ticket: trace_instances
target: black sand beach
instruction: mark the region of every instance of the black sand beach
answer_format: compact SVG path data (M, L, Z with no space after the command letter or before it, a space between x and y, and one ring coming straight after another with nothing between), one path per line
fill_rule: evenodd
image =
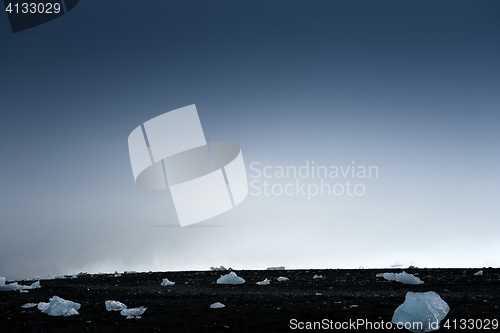
M332 328L319 331L341 331L334 328L334 322L370 322L375 325L390 322L395 309L404 302L406 291L435 291L448 303L450 310L438 332L479 331L460 326L460 320L479 319L500 319L500 269L484 268L481 277L473 274L480 269L405 269L404 270L416 275L426 283L419 285L407 285L377 277L376 274L386 272L401 272L401 269L365 269L349 270L333 269L311 270L240 270L235 272L247 282L240 285L220 285L215 282L225 271L202 271L131 273L115 277L111 274L97 275L82 275L75 279L42 280L40 289L30 290L27 294L16 291L0 292L0 332L208 332L212 331L235 332L275 332L298 331L299 323L326 321L332 324ZM25 309L20 306L26 303L48 302L53 295L82 304L78 315L69 317L53 317L39 311L36 307ZM115 300L124 303L130 308L144 306L147 310L140 319L127 319L118 312L107 312L104 304L106 300ZM362 325L350 331L382 331ZM176 284L167 288L159 285L165 277ZM212 310L210 304L221 301L226 307ZM255 283L269 278L272 284L261 286ZM287 277L289 282L277 282L279 276ZM443 327L446 320L455 326ZM322 275L323 279L313 279L313 275ZM490 331L495 331L490 324Z

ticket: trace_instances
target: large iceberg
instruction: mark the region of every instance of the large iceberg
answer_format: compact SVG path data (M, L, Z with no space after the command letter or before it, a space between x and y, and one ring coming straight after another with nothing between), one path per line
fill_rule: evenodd
M0 291L13 291L17 290L21 291L24 290L28 290L38 288L40 288L40 282L38 281L28 286L26 285L20 285L16 282L8 284L5 284L7 278L0 276Z
M221 275L221 276L217 281L218 284L241 284L245 283L245 280L242 278L237 276L235 272L230 272L230 273L225 275Z
M225 271L229 270L227 269L223 266L221 265L220 267L216 267L212 266L209 268L213 271Z
M446 316L450 309L447 303L436 293L432 291L427 292L407 292L404 303L402 304L396 309L392 318L392 322L413 332L428 332L440 329L439 328L439 324Z
M38 305L38 309L43 312L49 315L54 316L66 316L79 315L78 310L80 309L81 305L77 303L71 301L65 300L57 296L53 296L53 297L49 299L49 303L40 302Z
M275 267L269 267L265 270L285 270L285 266L277 266Z
M381 273L376 275L376 277L382 277L390 281L395 281L400 282L406 284L423 284L424 282L417 277L411 274L409 274L403 271L402 273Z

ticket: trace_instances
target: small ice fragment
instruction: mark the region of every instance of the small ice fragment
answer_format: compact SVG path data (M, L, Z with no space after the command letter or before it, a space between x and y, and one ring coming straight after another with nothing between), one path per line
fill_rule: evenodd
M162 280L161 285L162 286L170 286L175 285L175 282L169 281L168 278L166 278Z
M77 310L82 306L78 303L76 303L71 301L65 300L57 296L53 296L53 297L49 299L49 303L40 302L38 305L39 310L52 316L70 316L79 314Z
M315 275L314 274L313 279L323 279L323 276L321 275Z
M64 316L68 316L79 315L79 314L77 310L73 308L70 308L64 315Z
M413 332L429 332L439 329L439 324L446 316L450 309L447 303L436 293L432 291L427 292L407 292L404 303L402 304L396 309L392 318L392 323L401 325Z
M147 308L142 306L137 308L125 309L121 310L120 314L123 316L127 317L127 319L134 319L132 318L140 319L142 314L146 311Z
M479 270L479 271L473 274L476 276L482 276L483 274L483 270Z
M258 285L269 285L270 283L270 279L269 281L266 277L263 281L257 282L255 283Z
M219 302L217 302L212 304L211 303L210 308L214 308L214 309L218 308L222 308L226 306L225 305Z
M22 289L18 291L21 293L27 293L30 291Z
M107 311L121 311L127 309L127 306L124 304L118 301L110 300L106 301L105 302L105 306Z
M221 276L217 281L218 284L241 284L245 283L245 280L242 278L237 276L235 272L231 272L225 275L221 275Z
M30 308L34 307L38 305L37 303L28 303L24 304L20 307L25 308Z
M380 273L375 276L378 277L382 277L390 281L395 281L400 282L404 284L412 284L414 285L419 284L423 284L424 282L417 277L411 274L409 274L403 271L402 273Z
M286 277L281 276L276 279L280 282L285 282L290 280Z

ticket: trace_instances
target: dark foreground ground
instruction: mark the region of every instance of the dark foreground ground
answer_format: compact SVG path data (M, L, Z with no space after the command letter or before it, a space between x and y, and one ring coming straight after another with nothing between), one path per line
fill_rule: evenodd
M486 327L489 319L500 320L500 269L485 268L483 276L473 276L479 269L404 269L426 281L421 285L406 285L375 277L378 272L402 272L398 269L318 270L255 271L248 269L235 272L247 282L241 285L220 285L215 282L225 272L207 271L138 273L114 277L110 274L102 275L84 275L74 279L41 280L41 287L22 294L18 291L0 292L0 332L208 332L212 331L235 332L271 332L302 331L291 329L291 320L296 319L297 323L325 320L332 323L363 320L374 325L391 321L394 311L404 300L407 291L435 291L449 304L450 311L442 324L449 318L450 328L441 327L440 332L480 331L468 322L469 328L463 326L464 320L475 319L475 326L481 324ZM55 295L81 304L80 315L69 317L51 317L35 308L24 309L20 306L26 303L46 302ZM103 303L107 300L116 300L126 304L130 308L142 306L148 307L141 319L127 319L118 312L107 312ZM176 283L173 287L161 287L160 283L164 277ZM227 307L213 310L208 306L215 302L222 302ZM384 331L361 325L355 331ZM265 278L272 280L271 285L261 286L255 284ZM275 280L280 276L289 277L288 283ZM500 332L489 323L489 332ZM324 279L313 279L313 275L322 275Z

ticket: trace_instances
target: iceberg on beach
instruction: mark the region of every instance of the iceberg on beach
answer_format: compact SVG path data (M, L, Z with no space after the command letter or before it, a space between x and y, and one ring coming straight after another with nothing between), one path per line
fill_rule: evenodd
M43 312L49 315L54 316L66 316L79 315L78 310L82 306L78 303L76 303L71 301L65 300L57 296L53 296L53 297L49 299L49 303L40 302L38 305L38 309Z
M417 277L411 274L409 274L403 271L402 273L380 273L375 276L378 277L382 277L390 281L395 281L400 282L406 284L412 284L414 285L419 284L423 284L424 282Z
M140 319L143 313L145 312L147 308L142 306L137 308L125 309L121 310L120 314L128 319L134 319L132 318L139 319Z
M221 275L221 276L217 281L218 284L241 284L245 283L245 280L242 278L237 276L235 272L231 272L225 275Z
M0 291L15 291L19 290L20 291L41 288L39 280L28 286L26 285L20 285L16 282L11 283L9 284L5 284L7 278L0 276Z
M23 308L30 308L34 307L38 305L37 303L26 303L21 306Z
M270 284L270 280L266 278L262 281L258 282L255 283L258 285L268 285Z
M161 285L162 286L170 286L175 285L175 282L169 281L168 278L166 278L162 280Z
M212 304L211 303L210 308L214 308L214 309L218 308L222 308L226 306L225 305L219 302L217 302Z
M105 306L107 311L121 311L127 309L127 306L124 304L118 301L110 300L106 301L105 302Z
M428 332L440 329L439 328L439 324L447 315L450 309L447 303L436 293L432 291L427 292L407 292L404 303L399 306L395 311L392 318L392 323L399 325L413 332Z

